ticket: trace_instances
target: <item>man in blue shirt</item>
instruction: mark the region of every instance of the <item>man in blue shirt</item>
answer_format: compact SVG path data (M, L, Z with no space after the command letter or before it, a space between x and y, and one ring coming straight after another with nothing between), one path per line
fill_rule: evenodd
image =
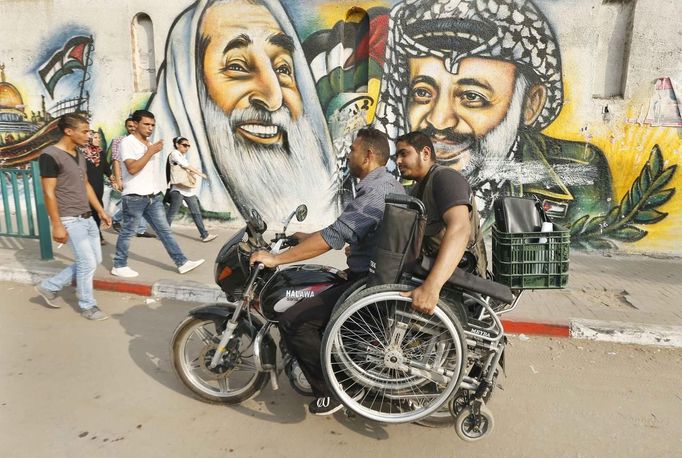
M359 130L348 155L348 167L351 174L360 179L355 199L349 203L335 222L320 231L310 234L297 233L300 244L276 256L262 250L252 255L251 264L258 262L270 267L306 260L320 255L332 249L342 249L347 242L350 246L347 252L347 280L326 290L314 297L303 300L283 313L279 319L280 330L287 347L300 364L302 370L310 384L316 399L309 405L309 412L318 415L328 415L342 408L342 404L333 397L324 380L320 358L321 338L336 302L343 292L357 280L367 275L376 240L376 231L383 217L386 195L390 193L405 193L403 187L385 167L390 153L387 136L372 127Z

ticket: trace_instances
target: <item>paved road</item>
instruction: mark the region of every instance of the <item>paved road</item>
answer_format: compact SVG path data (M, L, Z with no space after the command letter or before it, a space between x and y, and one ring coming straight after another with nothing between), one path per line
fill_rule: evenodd
M203 456L282 456L465 457L486 456L678 456L682 446L682 350L660 349L562 339L512 337L507 360L508 370L490 404L496 420L495 432L486 440L473 444L462 443L451 429L431 429L413 425L383 425L338 415L322 418L308 416L305 409L307 400L293 392L282 379L279 393L266 389L260 396L238 407L208 405L192 398L170 370L168 347L169 335L191 305L179 302L151 302L143 297L97 292L102 309L112 314L112 320L88 323L68 305L58 310L45 308L29 286L0 282L0 457L70 456ZM75 300L72 292L65 299Z

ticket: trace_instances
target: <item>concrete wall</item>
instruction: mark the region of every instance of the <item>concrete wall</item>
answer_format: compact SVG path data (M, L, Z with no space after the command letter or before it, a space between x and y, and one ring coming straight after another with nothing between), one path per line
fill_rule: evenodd
M425 129L433 136L440 161L463 171L476 191L480 210L488 217L493 197L504 194L536 194L556 220L571 227L575 242L587 247L680 253L682 202L676 190L681 179L675 168L682 154L680 104L682 73L682 14L675 0L506 0L376 1L270 0L254 5L244 1L220 2L204 13L207 1L5 0L0 3L0 59L6 78L23 97L25 124L0 124L0 158L6 166L20 165L38 155L39 147L54 139L44 134L51 115L39 113L43 96L47 110L61 100L77 98L87 64L81 108L90 110L93 128L101 129L107 140L123 133L122 121L132 109L148 107L157 114L157 135L167 140L181 133L192 142L191 160L209 175L199 192L204 210L212 216L237 218L254 206L272 221L300 202L309 203L311 221L319 225L331 220L353 191L343 159L355 130L369 124L386 131L391 138L410 130ZM135 91L133 19L143 12L153 23L153 54L158 86L152 91ZM253 43L230 57L238 66L218 66L226 44L240 32L249 35ZM79 42L90 55L66 57L50 68L50 59L75 37L85 37ZM283 106L287 111L250 120L240 111L255 97L270 113ZM268 41L262 30L281 31L293 39L293 53ZM203 69L196 66L201 35L197 27L210 36ZM64 65L72 70L48 84L39 75ZM518 83L518 73L526 75L527 84ZM284 130L289 141L279 142Z

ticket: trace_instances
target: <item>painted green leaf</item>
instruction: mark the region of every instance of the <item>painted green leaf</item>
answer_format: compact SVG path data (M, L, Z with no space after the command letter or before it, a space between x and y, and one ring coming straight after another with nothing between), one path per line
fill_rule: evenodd
M616 244L609 240L602 238L598 238L594 239L587 239L586 242L589 248L597 250L608 250L617 248Z
M585 226L582 232L583 234L600 233L601 231L601 224L605 221L605 216L599 216L589 220Z
M620 206L614 206L608 213L605 221L607 225L611 225L615 223L618 219Z
M664 170L652 183L650 187L654 190L658 190L664 187L668 184L674 174L677 167L678 166L674 165Z
M647 166L651 172L651 176L657 176L661 171L663 167L663 158L662 154L658 145L654 145L652 149L650 157Z
M639 240L646 236L647 232L638 228L634 226L626 226L619 229L610 233L608 237L627 242L634 242Z
M634 223L645 224L653 224L665 218L669 213L660 212L656 210L644 210L637 213L633 219Z
M640 177L640 180L642 189L648 189L650 185L651 181L651 175L648 167L643 167Z
M574 221L570 228L570 236L572 236L577 235L581 233L584 225L588 219L590 215L585 215Z
M622 219L629 212L630 208L629 201L630 203L630 192L628 191L623 197L621 201L619 206L618 219Z
M652 194L641 206L642 210L647 210L655 208L665 203L671 199L675 192L675 189L668 189Z
M616 247L607 239L613 239L628 242L634 242L646 236L647 232L635 226L634 224L654 224L665 218L668 213L657 210L659 206L669 201L675 193L675 189L663 189L671 180L676 171L677 164L664 169L664 162L659 146L655 145L652 149L649 159L639 175L622 198L620 204L611 208L607 214L598 216L584 215L571 226L571 239L573 243L593 248L605 248L610 244Z

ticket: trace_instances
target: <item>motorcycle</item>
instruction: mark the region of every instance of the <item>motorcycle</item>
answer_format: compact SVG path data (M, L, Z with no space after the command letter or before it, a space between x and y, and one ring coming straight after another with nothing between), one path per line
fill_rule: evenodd
M284 221L284 227L268 244L262 237L268 226L254 209L245 224L222 248L217 256L214 271L215 281L225 293L228 300L227 304L214 304L197 307L178 325L171 340L172 365L182 382L200 399L208 402L233 404L242 402L257 395L270 380L273 390L278 389L277 346L272 333L281 314L302 300L315 295L345 280L345 272L328 266L305 264L269 270L259 263L252 267L248 264L252 253L258 250L266 250L276 253L297 244L297 239L286 235L287 228L294 217L301 223L307 217L307 207L301 204ZM282 340L279 347L283 357L283 367L293 389L302 395L311 395L311 389L296 360L290 356Z
M467 441L479 440L493 431L493 417L486 405L495 386L496 377L504 367L505 334L499 315L513 309L518 300L506 286L501 293L489 280L470 278L463 282L455 278L445 286L434 315L426 316L412 309L409 299L399 294L421 284L430 267L425 263L421 272L418 267L404 275L401 284L383 285L366 288L364 280L359 280L339 298L323 338L321 353L325 380L350 413L385 423L415 422L431 426L454 425L459 437ZM250 255L258 250L268 250L275 254L298 243L294 237L285 234L294 216L300 222L306 218L307 208L301 204L284 221L284 227L268 244L263 236L268 227L256 210L252 211L244 226L221 249L216 259L214 273L215 281L226 294L227 303L206 305L193 309L177 327L171 339L172 366L182 382L197 397L206 402L236 404L256 396L270 380L273 391L278 389L278 367L282 367L293 389L302 395L311 395L311 389L296 360L290 356L284 344L280 341L283 364L277 365L277 345L273 336L280 315L294 305L346 280L346 272L327 266L305 264L270 269L259 263L249 266ZM355 394L365 393L359 400Z

